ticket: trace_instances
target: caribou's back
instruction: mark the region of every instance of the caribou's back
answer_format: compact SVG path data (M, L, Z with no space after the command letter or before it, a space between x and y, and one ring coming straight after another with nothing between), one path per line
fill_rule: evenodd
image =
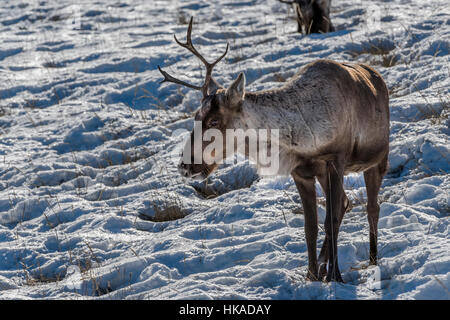
M305 86L316 92L318 101L307 102L302 107L303 118L306 114L310 123L317 124L318 131L315 136L321 136L323 141L322 152L327 153L337 152L344 150L350 155L348 161L349 171L361 171L380 161L388 152L389 138L389 99L388 90L380 74L369 66L361 64L340 63L328 60L319 60L308 65L301 71L291 85L301 91Z

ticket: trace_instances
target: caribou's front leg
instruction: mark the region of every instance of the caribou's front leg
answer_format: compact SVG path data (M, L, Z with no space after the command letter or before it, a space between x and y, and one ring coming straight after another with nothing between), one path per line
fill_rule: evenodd
M293 178L299 192L302 201L304 212L305 226L304 226L308 252L308 270L307 279L314 281L318 280L317 250L317 237L318 233L317 210L315 184L315 178L313 177L304 178L300 176L298 170L294 170L292 173Z
M334 26L331 22L330 20L329 24L330 22L329 31L330 32L332 32L336 31L335 27Z
M340 221L339 217L342 211L343 206L342 202L344 193L343 184L344 162L342 158L336 158L335 160L327 162L328 180L328 187L326 191L326 213L325 226L326 236L328 240L327 244L328 248L329 263L326 281L332 281L343 282L338 266L337 239Z

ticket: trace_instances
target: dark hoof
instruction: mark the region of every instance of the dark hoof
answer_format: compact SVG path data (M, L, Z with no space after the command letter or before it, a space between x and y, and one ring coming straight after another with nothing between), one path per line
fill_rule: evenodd
M344 201L344 210L345 212L349 212L353 209L353 205L348 198L344 200L346 200L346 204Z
M327 274L327 264L325 263L321 263L319 267L318 278L322 281L326 278Z

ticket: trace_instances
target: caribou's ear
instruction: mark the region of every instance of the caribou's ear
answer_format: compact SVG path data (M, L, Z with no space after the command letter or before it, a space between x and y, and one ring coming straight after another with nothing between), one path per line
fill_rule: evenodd
M219 89L223 87L213 78L211 78L208 84L207 93L208 95L212 95Z
M238 102L243 100L245 95L245 83L246 81L244 73L241 72L238 76L237 78L230 86L227 90L227 95L231 102Z

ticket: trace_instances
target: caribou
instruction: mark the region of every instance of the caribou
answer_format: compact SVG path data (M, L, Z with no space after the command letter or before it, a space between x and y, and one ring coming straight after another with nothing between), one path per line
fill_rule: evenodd
M377 265L377 228L379 216L378 194L388 165L389 137L389 103L388 90L380 74L369 66L362 64L342 63L323 59L307 64L282 87L256 92L245 91L245 75L241 72L229 87L225 88L212 77L213 68L228 53L228 43L224 53L211 64L193 46L191 35L193 18L190 19L185 43L181 42L174 36L176 42L199 58L206 67L205 81L199 86L177 79L158 67L164 78L161 82L170 82L185 86L202 92L201 106L194 116L204 130L214 128L224 133L229 129L279 129L279 141L269 141L279 145L280 168L278 174L291 174L302 201L304 216L304 224L308 255L307 279L314 281L343 281L338 265L338 250L337 243L339 228L345 213L352 207L344 191L343 176L352 172L363 172L367 193L367 208L369 228L370 250L369 263ZM325 237L318 259L316 249L318 233L317 205L315 184L316 178L322 189L326 200ZM185 177L198 177L205 179L218 167L217 163L187 163L180 161L179 170ZM194 148L193 132L185 147ZM204 145L197 152L205 152ZM223 148L227 147L226 138L223 142ZM217 154L210 155L217 158Z
M298 26L298 32L306 34L317 33L324 33L331 32L335 31L330 19L330 12L331 0L277 0L280 2L288 4L293 5L296 15L297 22Z

